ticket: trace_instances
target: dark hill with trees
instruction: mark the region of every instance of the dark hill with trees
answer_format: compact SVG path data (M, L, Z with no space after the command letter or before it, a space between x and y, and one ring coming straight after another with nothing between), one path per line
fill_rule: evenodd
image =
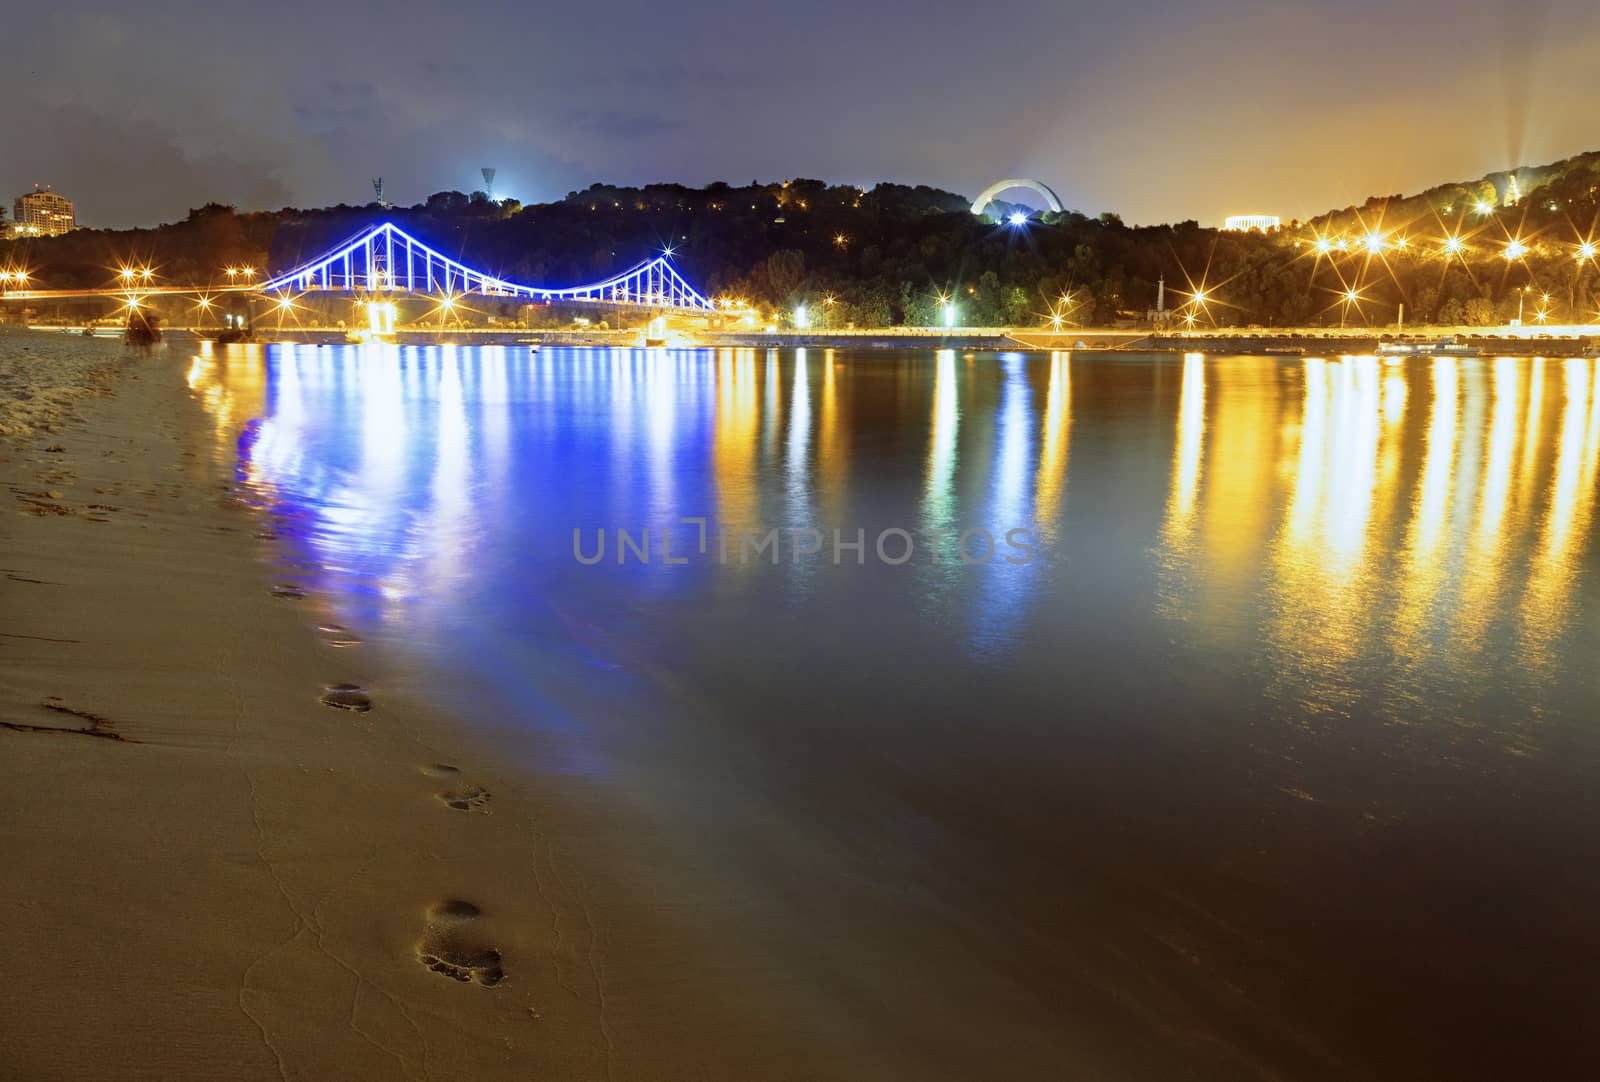
M1115 215L1047 214L1018 227L975 218L959 194L887 183L868 190L808 180L697 189L667 184L630 188L598 185L545 205L493 202L481 193L442 192L413 207L346 206L243 214L216 203L197 209L181 222L135 231L82 230L57 238L22 239L0 244L0 264L27 267L40 289L108 285L119 266L149 264L168 283L222 282L227 265L283 270L386 218L445 253L519 283L572 285L605 277L671 247L683 273L713 297L739 298L783 313L804 302L839 325L934 324L941 295L954 296L965 325L1043 324L1055 313L1082 324L1140 320L1155 306L1158 278L1166 276L1169 308L1183 305L1191 289L1204 289L1208 302L1193 309L1200 323L1286 325L1393 322L1403 302L1408 322L1497 324L1532 296L1550 323L1593 320L1595 261L1577 256L1596 225L1600 152L1404 196L1377 197L1269 235L1224 232L1186 223L1130 227Z

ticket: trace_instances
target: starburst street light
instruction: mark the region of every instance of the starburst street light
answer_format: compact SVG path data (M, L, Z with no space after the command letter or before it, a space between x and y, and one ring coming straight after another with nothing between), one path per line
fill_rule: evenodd
M1442 250L1445 255L1458 255L1466 252L1466 245L1459 235L1448 235L1445 239Z
M1385 238L1379 232L1369 232L1363 240L1363 245L1369 254L1378 254L1382 252L1386 246Z
M1341 299L1341 311L1340 328L1344 329L1350 309L1354 307L1359 315L1361 311L1360 304L1363 299L1361 292L1356 287L1348 287L1343 293Z
M1481 199L1475 202L1474 208L1475 212L1481 216L1485 216L1493 212L1494 208L1490 202Z
M1321 236L1316 238L1313 244L1314 250L1320 255L1329 254L1333 249L1333 243L1327 236Z
M1519 239L1514 238L1506 243L1503 255L1507 261L1514 261L1524 258L1528 253L1528 246Z
M1585 262L1595 260L1597 253L1597 247L1593 242L1585 241L1580 244L1577 249L1575 258L1581 262Z

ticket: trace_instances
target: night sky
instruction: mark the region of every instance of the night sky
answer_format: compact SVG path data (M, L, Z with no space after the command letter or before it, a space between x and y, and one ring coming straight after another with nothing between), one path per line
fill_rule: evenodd
M838 182L921 181L972 195L992 180L1019 174L1045 180L1071 208L1148 223L1252 211L1303 217L1377 193L1398 193L1600 147L1593 89L1600 39L1600 8L1590 0L1302 0L1298 2L1081 0L759 3L608 0L604 3L419 2L105 3L61 0L10 6L0 52L0 187L7 201L39 180L77 201L80 224L121 226L169 220L210 199L253 210L371 200L370 177L383 174L390 199L411 204L438 190L479 188L479 166L498 168L497 194L543 202L594 182L743 182L803 176Z

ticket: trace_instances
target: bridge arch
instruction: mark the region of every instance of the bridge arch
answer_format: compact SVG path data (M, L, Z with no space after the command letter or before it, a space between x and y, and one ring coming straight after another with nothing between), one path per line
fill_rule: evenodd
M998 194L1009 189L1020 188L1030 190L1043 197L1047 204L1049 210L1060 213L1064 210L1062 203L1051 189L1039 181L1023 178L1012 178L999 181L986 188L973 203L971 209L974 215L983 215L990 204Z

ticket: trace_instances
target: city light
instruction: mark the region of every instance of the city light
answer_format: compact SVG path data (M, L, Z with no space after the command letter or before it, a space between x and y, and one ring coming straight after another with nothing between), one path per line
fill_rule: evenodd
M1447 255L1457 255L1462 253L1466 250L1466 246L1460 237L1456 235L1450 235L1445 238L1443 246L1443 252Z
M1494 209L1494 205L1485 200L1477 200L1474 206L1475 212L1480 215L1489 215Z
M1313 246L1315 251L1320 254L1327 254L1331 252L1333 248L1333 242L1328 238L1324 236L1316 239Z
M1520 240L1514 238L1507 243L1504 250L1504 258L1508 261L1513 261L1524 258L1528 253L1528 246Z
M1372 232L1365 237L1363 243L1367 251L1371 254L1376 254L1381 253L1386 246L1384 238L1380 233Z
M1014 227L1024 226L1028 220L1028 215L1020 211L1014 211L1009 215L1008 220L1009 224Z
M1580 261L1590 261L1595 259L1597 252L1596 244L1586 241L1579 245L1576 255L1576 259Z
M956 306L947 295L941 295L939 299L943 323L947 329L954 327L956 320Z
M793 314L793 320L795 327L802 329L809 328L811 323L810 316L807 306L803 304L796 307Z

